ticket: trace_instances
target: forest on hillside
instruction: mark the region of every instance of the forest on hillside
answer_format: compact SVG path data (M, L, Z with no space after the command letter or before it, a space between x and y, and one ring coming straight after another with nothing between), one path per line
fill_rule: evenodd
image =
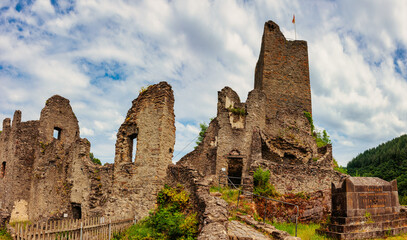
M400 202L403 204L407 204L407 135L403 135L399 137L368 150L360 154L349 162L347 165L347 170L349 175L354 176L379 177L387 181L397 179Z

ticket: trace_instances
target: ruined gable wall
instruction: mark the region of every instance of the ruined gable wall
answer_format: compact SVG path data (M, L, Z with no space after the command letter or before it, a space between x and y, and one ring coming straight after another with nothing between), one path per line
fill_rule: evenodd
M131 108L128 112L125 122L121 126L117 134L116 151L114 167L114 179L112 196L109 201L106 214L122 217L133 217L135 213L140 218L146 216L149 210L154 206L157 192L163 185L167 167L171 162L175 140L175 116L173 111L174 101L173 92L170 85L164 82L155 85L149 86L147 90L141 93L138 98L134 100ZM133 163L131 152L134 137L137 139L137 148L135 160ZM118 205L123 206L122 211L118 213L117 208Z
M39 132L37 157L34 162L32 174L30 198L28 208L30 219L37 220L52 218L61 218L65 212L72 219L72 202L82 204L90 191L89 172L73 172L73 169L84 168L84 159L89 159L89 153L90 145L88 141L80 139L78 120L73 112L68 99L55 95L46 101L46 106L42 109L38 129ZM60 131L59 139L54 137L54 128Z
M243 165L242 172L242 177L245 178L249 176L251 160L251 145L252 135L256 128L265 126L265 106L266 98L263 92L256 89L250 92L246 103L241 103L239 97L232 89L225 87L222 91L218 92L218 111L217 118L221 127L218 134L218 141L216 174L220 174L224 167L228 173L230 171L229 167L239 162L241 157ZM235 114L230 110L230 106L236 109L244 109L245 113L243 114Z

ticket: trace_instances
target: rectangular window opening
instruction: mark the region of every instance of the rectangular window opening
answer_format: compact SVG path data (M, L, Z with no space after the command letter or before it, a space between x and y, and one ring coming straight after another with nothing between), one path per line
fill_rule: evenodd
M133 134L129 136L129 141L130 139L129 143L130 147L129 151L130 155L130 158L132 162L135 162L136 155L137 149L137 135L135 134Z
M61 134L61 129L57 127L54 127L53 137L56 139L60 140Z
M6 162L4 162L6 161L2 162L0 172L0 179L4 178L6 169Z

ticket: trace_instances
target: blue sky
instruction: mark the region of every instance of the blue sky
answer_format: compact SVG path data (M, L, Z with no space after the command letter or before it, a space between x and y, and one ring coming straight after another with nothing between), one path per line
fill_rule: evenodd
M199 124L216 115L217 91L228 85L239 93L241 100L245 101L247 94L254 86L254 69L259 53L264 22L274 20L288 39L295 38L292 16L296 15L297 38L308 42L314 121L318 128L327 130L333 141L334 156L342 166L361 152L407 132L407 1L361 0L328 1L320 0L299 1L265 0L254 1L230 0L171 0L128 1L124 0L31 0L19 1L1 0L0 8L0 118L12 117L14 110L21 109L23 121L38 119L47 98L55 94L68 98L79 121L81 136L90 140L92 152L104 162L113 162L116 132L123 121L128 109L142 87L167 80L173 87L175 96L176 132L175 161L193 149L194 143L180 152L199 133Z

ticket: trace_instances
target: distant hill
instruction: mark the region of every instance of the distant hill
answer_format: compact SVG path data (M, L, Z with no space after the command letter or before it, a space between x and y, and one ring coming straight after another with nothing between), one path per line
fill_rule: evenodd
M360 154L349 162L347 165L348 174L352 176L361 176L378 177L388 181L395 179L397 179L398 184L399 198L402 199L404 195L403 204L407 204L407 135L403 135L399 137L368 150Z

